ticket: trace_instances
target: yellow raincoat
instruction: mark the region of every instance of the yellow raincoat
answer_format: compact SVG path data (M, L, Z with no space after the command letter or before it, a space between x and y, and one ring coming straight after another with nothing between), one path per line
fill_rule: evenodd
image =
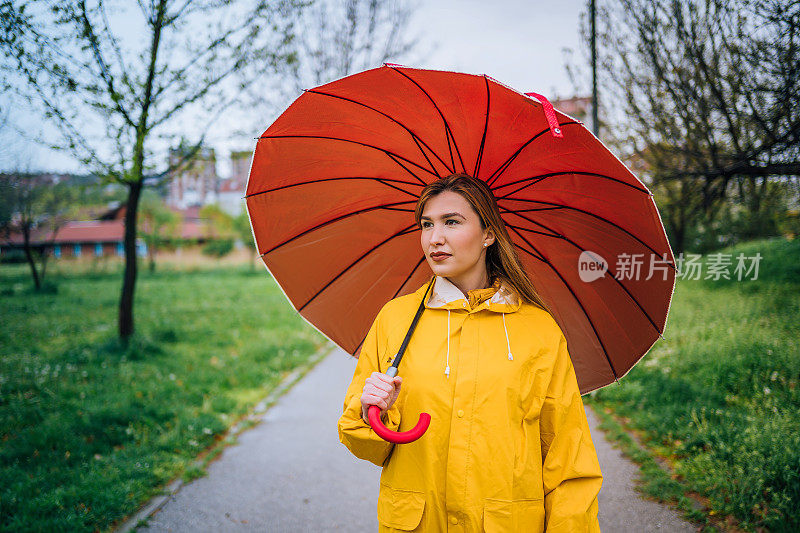
M602 476L564 335L551 315L538 307L523 302L511 289L498 281L492 287L470 291L467 297L445 277L437 277L420 319L398 368L403 381L397 400L384 415L384 424L394 431L407 431L417 423L420 412L430 413L432 420L426 433L414 443L395 444L382 440L362 418L360 398L366 380L374 371L387 372L426 290L427 282L414 293L391 300L381 309L365 339L338 423L339 440L357 457L382 466L377 511L380 532L407 531L440 532L599 532L597 495L602 485Z

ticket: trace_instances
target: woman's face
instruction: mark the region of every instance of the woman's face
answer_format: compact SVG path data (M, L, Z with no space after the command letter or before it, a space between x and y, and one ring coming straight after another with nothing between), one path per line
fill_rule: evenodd
M469 284L484 279L486 274L485 256L486 248L484 244L491 245L494 241L494 236L490 229L484 230L481 226L479 216L463 196L452 191L444 191L426 201L421 218L421 245L427 261L435 275L446 277L460 286L459 281Z

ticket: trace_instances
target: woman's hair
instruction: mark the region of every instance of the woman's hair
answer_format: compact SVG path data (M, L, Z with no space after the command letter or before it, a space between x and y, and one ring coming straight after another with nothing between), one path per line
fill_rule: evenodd
M460 194L472 207L478 215L483 229L490 228L496 237L494 243L486 249L486 268L490 280L498 278L510 285L525 302L536 305L550 312L527 275L514 247L504 222L501 217L495 197L484 181L463 173L456 173L428 184L422 191L416 205L414 216L416 224L421 227L421 218L424 207L428 200L445 191L450 191Z

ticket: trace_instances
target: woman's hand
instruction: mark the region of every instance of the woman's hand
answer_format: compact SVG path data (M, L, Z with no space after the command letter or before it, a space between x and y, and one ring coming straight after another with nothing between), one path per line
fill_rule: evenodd
M378 372L373 372L371 376L366 379L361 398L362 410L362 419L367 421L369 407L376 404L381 410L381 417L395 402L399 394L402 381L402 377L398 376L392 378L385 374Z

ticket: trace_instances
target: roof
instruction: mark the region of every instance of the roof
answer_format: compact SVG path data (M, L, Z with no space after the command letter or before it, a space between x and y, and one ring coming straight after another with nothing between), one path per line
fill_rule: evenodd
M592 97L579 97L575 97L560 99L556 99L551 102L556 109L570 115L583 114L587 112L592 103Z
M124 237L124 222L122 218L108 220L70 221L62 226L52 240L54 244L97 243L108 242L122 242ZM184 210L172 209L184 215L180 233L182 239L194 239L206 237L209 233L203 220L196 217L200 207L192 207ZM52 234L49 228L39 228L32 231L30 239L31 244L50 243ZM1 239L0 243L5 244L21 245L25 242L21 233L12 233L9 239Z
M64 224L59 230L52 241L56 244L91 242L115 242L122 241L124 234L124 222L120 220L99 220L95 221L71 221ZM31 232L30 241L34 244L51 241L52 234L50 229L37 228ZM9 239L5 240L6 244L21 245L25 242L21 233L12 233Z

